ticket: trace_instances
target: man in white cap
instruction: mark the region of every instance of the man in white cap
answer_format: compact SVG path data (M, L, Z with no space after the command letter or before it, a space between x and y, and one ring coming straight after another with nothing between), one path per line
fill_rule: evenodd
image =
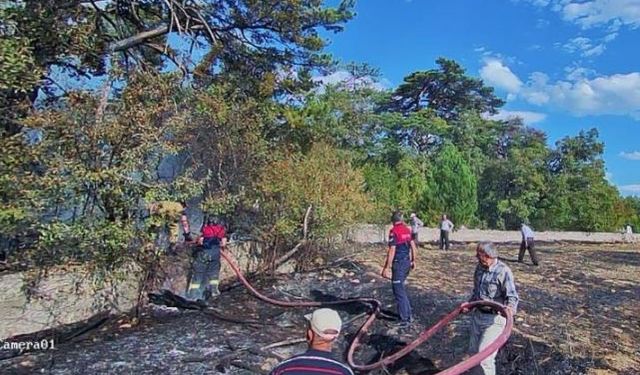
M339 336L342 326L342 322L340 317L336 311L326 308L316 309L312 314L304 315L309 323L306 332L306 337L309 347L305 353L295 356L282 362L271 371L270 375L300 375L323 374L334 374L353 375L352 370L348 367L335 359L331 352L334 344Z
M419 228L425 225L424 224L420 219L419 219L415 213L411 213L410 217L411 233L412 239L416 245L417 247L418 245L418 238Z

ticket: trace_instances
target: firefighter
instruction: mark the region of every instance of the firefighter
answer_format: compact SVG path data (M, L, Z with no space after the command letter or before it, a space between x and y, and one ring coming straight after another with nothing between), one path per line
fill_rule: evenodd
M416 267L415 258L416 246L411 235L411 229L404 223L402 213L397 211L392 214L393 226L389 233L388 251L385 263L382 272L382 276L392 280L392 288L395 298L400 319L400 328L406 328L410 327L412 321L411 312L411 307L405 284L406 279L412 269Z
M219 295L219 291L218 287L219 283L220 264L220 251L226 247L227 240L225 227L219 219L212 217L207 219L202 229L202 235L199 240L201 246L194 255L191 280L188 287L187 294L187 298L194 300L202 300L207 303L213 298Z

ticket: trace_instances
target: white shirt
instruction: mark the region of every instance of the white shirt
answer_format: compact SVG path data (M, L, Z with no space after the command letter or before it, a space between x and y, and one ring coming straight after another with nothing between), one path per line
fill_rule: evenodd
M417 216L412 218L411 219L411 225L412 233L416 233L418 232L418 228L423 226L424 224Z
M448 219L446 220L441 221L441 224L440 228L441 230L450 231L454 228L454 224L449 220Z
M528 226L526 225L522 225L521 230L521 232L523 236L523 238L534 238L534 233L532 229Z

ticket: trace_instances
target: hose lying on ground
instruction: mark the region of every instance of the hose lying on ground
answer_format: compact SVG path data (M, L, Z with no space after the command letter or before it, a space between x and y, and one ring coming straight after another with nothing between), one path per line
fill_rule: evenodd
M513 318L510 310L500 304L487 301L478 301L463 303L454 310L439 320L436 324L420 333L416 339L391 355L382 358L377 362L369 364L357 364L354 359L354 353L360 344L360 340L375 320L380 312L381 303L373 298L355 298L336 301L320 302L308 301L294 302L277 300L264 295L259 292L251 285L230 255L225 251L221 250L221 255L227 262L238 278L250 292L260 300L274 305L286 307L314 307L355 303L363 303L371 305L371 310L366 320L359 329L348 350L347 361L353 369L361 371L368 371L392 364L418 347L459 315L466 309L472 309L479 306L490 306L506 318L506 324L501 334L489 345L479 352L451 367L437 374L442 375L459 375L478 365L486 358L503 346L510 336L513 325Z

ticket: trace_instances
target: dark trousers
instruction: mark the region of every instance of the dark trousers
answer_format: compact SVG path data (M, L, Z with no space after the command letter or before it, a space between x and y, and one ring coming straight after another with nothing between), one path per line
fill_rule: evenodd
M531 258L531 260L534 265L538 265L538 260L536 252L534 245L534 239L532 238L527 238L526 242L523 238L521 243L520 248L518 259L519 262L523 262L526 250L528 250Z
M212 245L214 246L202 248L194 256L191 279L186 296L191 299L206 299L207 295L218 295L218 290L220 267L220 245Z
M392 266L392 288L396 302L398 311L401 321L406 322L411 321L411 308L408 295L406 290L405 283L410 271L411 265L409 258L408 257L394 260Z
M419 243L418 242L418 234L417 232L413 233L412 231L412 239L417 247Z
M441 230L440 233L440 249L449 249L449 231L445 230Z

